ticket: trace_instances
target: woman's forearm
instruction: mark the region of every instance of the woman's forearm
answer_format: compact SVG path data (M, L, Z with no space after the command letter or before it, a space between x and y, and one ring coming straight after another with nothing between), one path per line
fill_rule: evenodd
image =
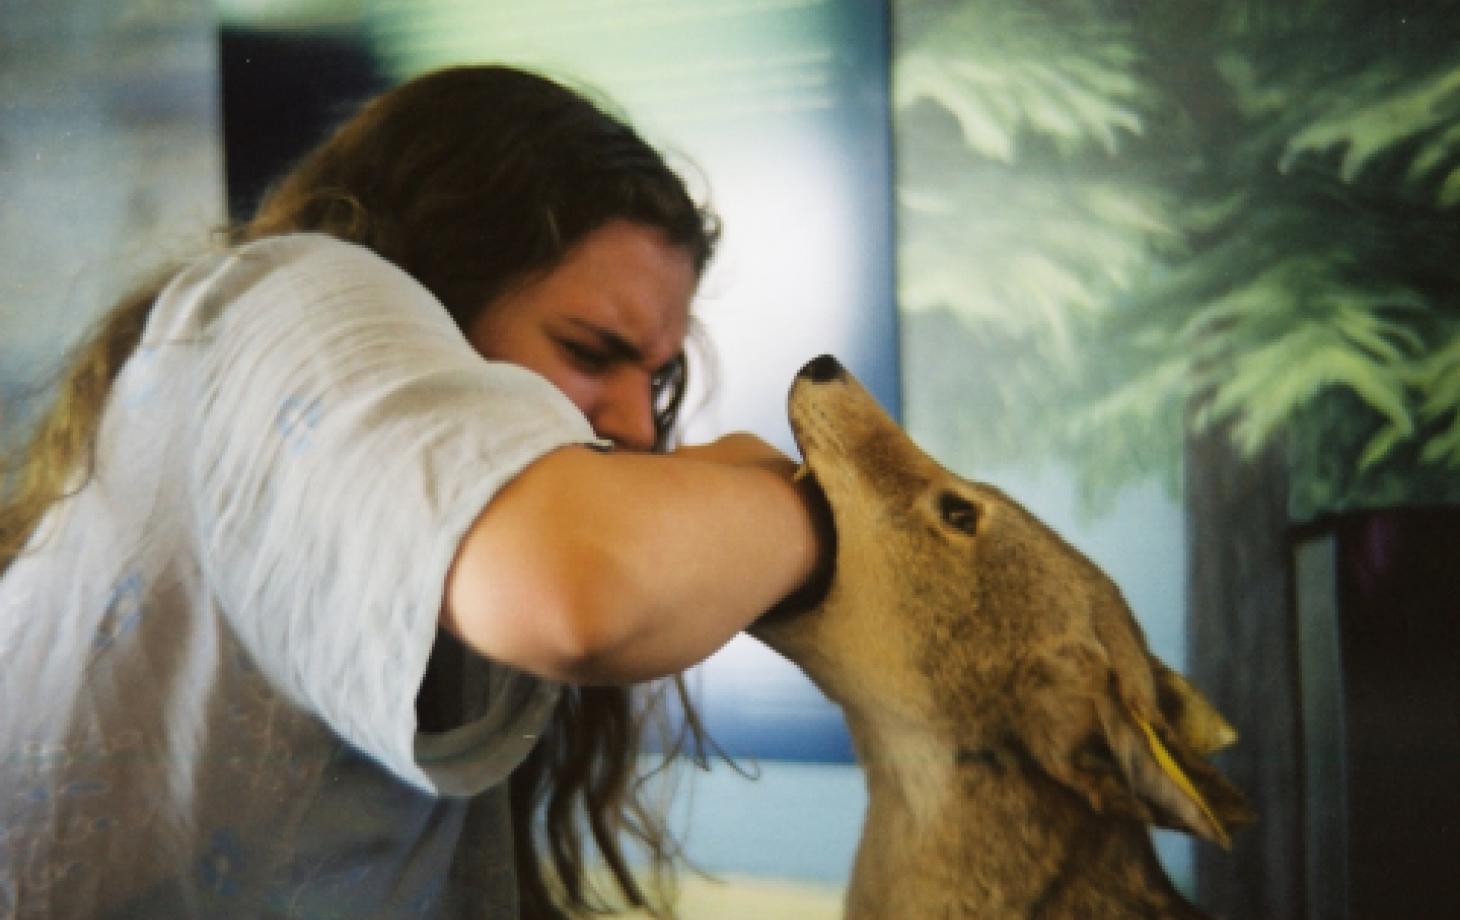
M535 462L497 495L466 535L447 581L442 623L480 654L550 678L579 683L625 683L670 674L701 661L773 605L804 584L817 567L822 551L813 499L792 481L793 464L752 436L738 435L669 455L599 453L583 448L563 448Z

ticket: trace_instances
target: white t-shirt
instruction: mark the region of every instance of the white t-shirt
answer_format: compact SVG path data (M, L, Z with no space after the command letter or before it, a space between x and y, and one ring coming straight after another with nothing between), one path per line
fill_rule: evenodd
M478 662L477 697L465 725L440 735L418 734L414 704L433 642L446 572L462 535L498 488L534 459L558 446L595 440L588 422L554 386L526 370L480 358L436 299L406 274L363 248L315 234L261 241L193 264L168 285L153 309L142 342L115 382L100 430L96 470L78 493L54 507L0 583L0 917L512 917L516 898L504 780L528 752L556 701L558 686L500 665Z

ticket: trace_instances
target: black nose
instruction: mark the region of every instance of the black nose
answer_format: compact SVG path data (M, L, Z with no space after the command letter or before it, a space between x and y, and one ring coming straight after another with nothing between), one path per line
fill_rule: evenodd
M841 379L845 374L845 370L837 359L829 354L824 354L808 362L799 372L798 377L811 380L816 383L825 383Z

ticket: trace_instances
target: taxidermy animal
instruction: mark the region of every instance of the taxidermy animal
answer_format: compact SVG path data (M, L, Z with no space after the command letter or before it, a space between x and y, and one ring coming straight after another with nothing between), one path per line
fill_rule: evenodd
M1158 864L1148 825L1175 827L1226 847L1230 828L1252 819L1241 794L1201 758L1236 739L1233 730L1189 684L1154 658L1116 586L1076 550L997 489L954 476L921 451L835 359L824 355L800 370L791 390L788 413L805 467L829 505L836 557L822 596L805 609L772 612L750 631L796 664L844 711L870 797L846 901L847 920L926 918L1203 918L1176 890Z

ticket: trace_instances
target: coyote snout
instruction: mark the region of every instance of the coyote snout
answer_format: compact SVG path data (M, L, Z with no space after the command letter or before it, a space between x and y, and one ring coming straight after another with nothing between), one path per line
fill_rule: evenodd
M1226 846L1229 828L1250 819L1241 795L1200 757L1234 740L1233 731L1197 692L1153 657L1116 586L1081 554L998 490L954 476L916 447L855 379L828 356L803 368L790 391L790 420L807 469L828 500L836 536L835 567L824 599L806 612L763 619L751 632L798 664L844 710L871 797L847 901L848 918L963 917L1200 917L1168 883L1151 848L1147 824L1172 826Z

